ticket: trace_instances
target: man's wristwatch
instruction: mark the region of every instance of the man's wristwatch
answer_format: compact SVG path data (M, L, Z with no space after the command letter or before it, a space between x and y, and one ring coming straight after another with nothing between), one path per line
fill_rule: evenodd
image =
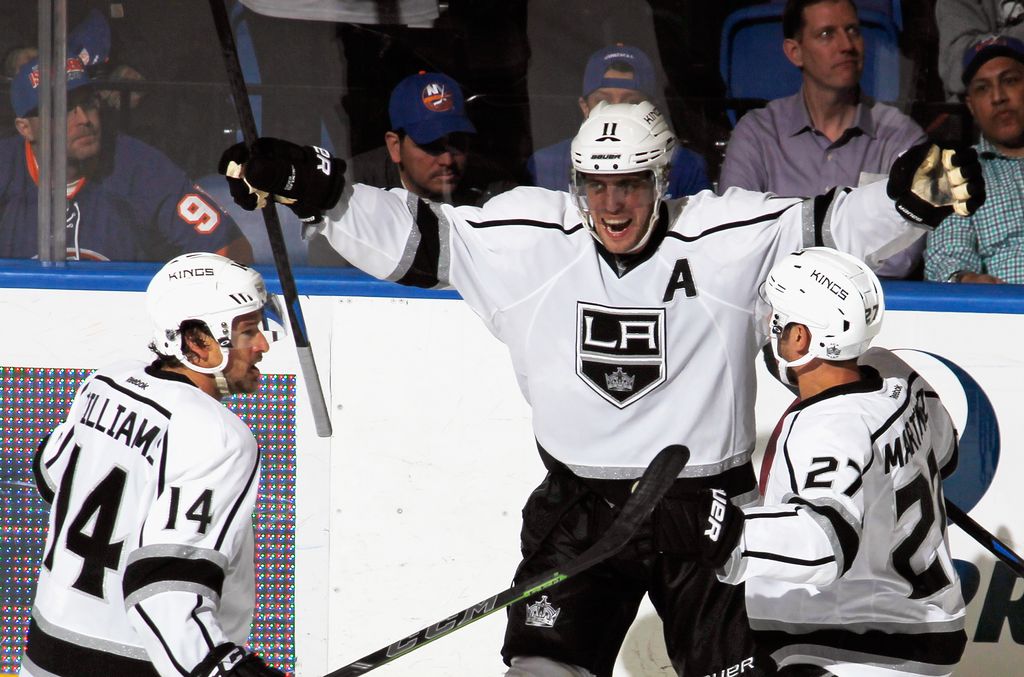
M960 283L964 275L970 271L960 270L956 270L947 277L946 282L953 283Z

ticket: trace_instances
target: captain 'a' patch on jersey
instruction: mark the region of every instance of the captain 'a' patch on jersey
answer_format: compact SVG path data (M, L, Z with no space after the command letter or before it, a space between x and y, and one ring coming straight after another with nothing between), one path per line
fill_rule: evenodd
M666 380L665 348L665 308L618 308L577 302L577 337L576 368L578 376L600 396L621 409L635 402Z

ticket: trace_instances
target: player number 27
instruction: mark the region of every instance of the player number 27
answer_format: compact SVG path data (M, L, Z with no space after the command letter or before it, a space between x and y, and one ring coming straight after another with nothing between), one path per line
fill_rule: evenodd
M892 552L893 567L912 587L911 599L927 598L953 583L942 568L941 548L934 548L945 533L946 518L945 509L941 494L936 485L941 486L941 477L933 449L929 449L927 457L927 474L919 473L909 483L895 490L895 504L897 520L901 518L915 505L920 506L920 516L910 533ZM914 570L910 558L927 544L933 550L937 550L934 558L920 574ZM937 521L938 525L938 538L927 539Z

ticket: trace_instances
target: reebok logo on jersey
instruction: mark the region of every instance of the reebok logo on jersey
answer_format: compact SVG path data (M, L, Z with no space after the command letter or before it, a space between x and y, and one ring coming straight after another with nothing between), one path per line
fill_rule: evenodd
M148 388L149 384L133 376L127 378L126 381L128 384L133 385L143 390Z
M718 542L726 512L726 495L723 489L711 488L712 500L708 517L708 528L704 531L704 535L714 542Z
M576 368L578 376L592 389L607 401L621 409L633 403L665 381L665 310L661 308L615 308L579 302L577 306Z

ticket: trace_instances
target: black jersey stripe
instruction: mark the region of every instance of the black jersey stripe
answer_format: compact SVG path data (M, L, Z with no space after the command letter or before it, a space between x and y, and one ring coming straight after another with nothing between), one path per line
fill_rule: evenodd
M835 248L836 244L831 234L831 217L834 210L837 194L845 194L850 192L850 188L842 187L834 187L824 194L818 196L813 199L814 246L822 246Z
M870 437L872 444L893 425L903 414L911 402L911 393L913 385L919 376L916 372L911 372L907 379L907 393L903 403L900 406Z
M157 670L147 661L131 658L84 646L55 637L42 630L33 617L30 621L25 651L26 656L33 664L50 673L64 677L75 677L91 675L116 675L120 677L159 677Z
M786 462L786 466L790 481L790 488L793 493L799 493L794 467L788 449L788 441L796 424L797 420L802 413L802 410L797 410L793 415L793 419L786 433L786 437L782 444L783 456Z
M190 671L184 668L176 659L172 652L168 643L157 625L139 604L135 606L137 612L153 634L160 643L163 648L164 652L176 671L184 677L189 677Z
M54 490L49 486L42 468L42 459L46 445L52 434L52 433L46 435L37 447L33 457L32 468L33 476L37 491L41 498L48 504L52 504L54 497Z
M941 475L943 480L947 479L957 468L959 460L959 444L954 433L953 440L953 448L948 459L941 469Z
M196 595L196 603L189 615L198 628L203 637L209 651L212 651L216 646L206 624L202 621L197 612L202 607L204 600L200 595Z
M760 216L741 221L730 222L711 227L693 236L689 236L670 231L666 234L666 238L676 239L685 242L693 242L710 235L726 230L745 227L761 223L778 219L781 215L793 207L797 207L800 203L796 203L784 209L773 213L760 215Z
M146 405L159 412L167 419L171 419L171 412L153 400L132 391L126 388L107 376L103 375L98 375L94 378L105 383L114 389L129 397Z
M898 659L935 665L955 665L960 659L966 646L967 636L964 630L927 633L888 633L877 630L869 630L863 633L836 629L830 629L797 634L774 630L755 630L754 634L758 644L771 652L793 645L814 645Z
M833 507L810 502L798 496L789 498L789 503L799 505L803 509L813 512L826 520L831 526L836 540L839 544L843 557L840 575L845 574L850 568L859 550L860 537L855 528Z
M776 553L746 550L744 550L741 556L798 565L809 566L818 566L835 561L835 557L829 556L812 560L808 559L793 557Z
M566 234L572 234L584 228L583 224L579 223L567 229L561 223L540 221L538 220L515 218L517 219L499 219L476 222L474 221L467 221L468 225L474 228L486 228L510 226L518 226L540 228L558 230Z
M189 559L167 556L165 557L145 557L132 562L126 567L122 583L123 593L126 600L141 589L151 584L180 582L198 584L210 589L219 596L221 594L225 578L225 571L218 565L206 559Z
M226 537L229 533L232 524L238 516L238 513L243 502L250 489L257 480L261 456L260 450L257 447L257 451L253 465L245 484L239 493L222 527L215 544L215 549L220 550ZM242 519L250 519L251 515L242 515Z
M797 513L793 510L788 511L772 512L765 512L749 513L744 515L744 520L767 519L774 519L794 517Z
M165 490L166 482L166 467L168 455L168 441L169 435L165 434L162 438L161 452L159 465L158 476L157 496L161 496Z
M419 241L410 267L395 282L402 285L423 288L432 288L437 286L439 282L439 274L441 250L441 237L440 220L437 214L425 200L416 200L416 211L414 217L415 226L419 234Z

